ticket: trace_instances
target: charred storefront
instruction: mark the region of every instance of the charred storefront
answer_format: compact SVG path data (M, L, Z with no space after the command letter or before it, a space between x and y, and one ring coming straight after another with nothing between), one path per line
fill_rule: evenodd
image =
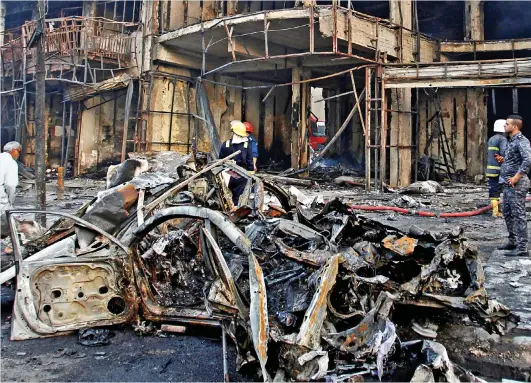
M527 86L529 71L525 55L530 42L511 29L484 27L504 5L494 2L445 3L389 2L189 2L128 0L124 1L51 3L46 16L46 122L47 166L51 168L66 164L73 174L89 173L126 158L128 152L173 150L185 154L192 151L209 152L215 157L220 142L228 138L230 121L236 119L252 122L262 151L260 166L282 169L305 169L313 158L338 158L366 177L367 187L404 186L415 180L438 177L464 180L484 173L484 147L494 119L513 112L527 113L520 107L528 97ZM35 32L31 2L3 3L4 25L2 48L2 141L15 138L24 142L24 163L31 167L34 161L35 48L30 44ZM314 122L319 119L326 144L325 152L313 153ZM519 13L517 3L504 8L505 12ZM450 20L443 15L454 12L464 17Z

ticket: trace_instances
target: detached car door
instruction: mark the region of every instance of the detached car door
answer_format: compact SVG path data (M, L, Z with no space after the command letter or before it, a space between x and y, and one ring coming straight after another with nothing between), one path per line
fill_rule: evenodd
M19 210L8 212L8 216L17 270L17 286L12 319L11 340L19 340L56 335L86 327L105 326L128 322L137 314L137 295L135 287L133 270L127 248L115 238L99 228L80 218L64 213ZM61 225L68 227L67 235L62 234L60 240L41 249L26 259L22 259L23 245L18 234L13 214L29 214L27 213L46 214L47 219L59 216L63 221ZM77 248L77 236L83 232L96 238L87 248L81 249Z

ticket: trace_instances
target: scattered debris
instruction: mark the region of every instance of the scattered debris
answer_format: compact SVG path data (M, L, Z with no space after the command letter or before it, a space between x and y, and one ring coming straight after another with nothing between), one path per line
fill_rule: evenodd
M406 208L415 208L426 207L426 205L413 199L413 198L406 195L403 195L391 201L395 206Z
M308 206L312 204L314 198L309 197L307 196L302 192L294 186L289 187L289 193L293 196L294 196L297 202L304 206Z
M412 323L412 330L414 331L418 334L426 338L430 338L435 339L437 336L437 332L438 326L434 324L428 323L424 326L422 326L416 322L414 320Z
M132 325L134 332L138 335L155 335L161 337L166 337L166 335L156 326L152 323L147 321L142 321L138 320L138 323Z
M164 324L162 325L161 326L161 331L165 331L166 332L182 334L186 332L186 328L185 326L181 326Z
M310 187L316 184L311 180L301 179L288 177L284 177L275 175L271 175L266 173L267 174L259 174L259 177L267 180L271 182L278 182L282 184L289 185L293 185L306 187Z
M349 176L341 176L334 179L334 182L339 185L356 186L361 187L365 187L365 183L364 182Z
M106 353L107 352L96 352L95 354L94 352L95 359L98 360L102 360L107 358L108 357Z
M53 357L60 358L67 356L71 357L75 359L80 359L86 357L86 354L82 353L78 353L78 351L67 348L63 348L65 349L59 349L57 353L53 355L55 356Z
M402 343L401 347L403 352L413 359L417 360L418 365L411 380L413 382L437 382L441 381L452 382L471 382L486 383L485 381L464 370L451 362L448 357L447 351L443 345L437 342L425 340L426 341L414 341Z
M418 181L411 184L403 189L400 190L401 193L410 194L432 194L445 192L443 188L439 183L435 181L430 180L428 181Z
M88 326L79 330L79 343L90 346L107 345L113 332L100 327L133 322L137 334L183 333L188 325L221 326L237 347L237 367L251 366L263 380L295 380L358 381L364 375L392 380L395 375L425 381L479 380L450 362L443 345L429 340L399 341L411 329L423 338L437 338L437 325L415 318L416 309L430 310L432 318L460 323L465 318L493 333L503 334L517 325L518 318L499 302L488 299L477 249L468 243L461 229L436 234L414 226L407 232L357 214L342 200L309 197L292 185L287 191L272 182L251 175L230 161L216 162L196 171L183 156L180 160L173 155L177 168L161 162L157 165L102 193L75 216L52 212L60 217L42 237L15 245L15 257L30 256L22 262L12 328L13 340L56 334ZM236 207L223 178L228 170L246 179L245 189ZM443 188L430 181L411 185L416 192L435 193ZM163 325L160 331L151 322L179 322L181 326ZM419 205L414 199L403 195L396 202ZM31 268L31 259L41 259L38 272ZM163 364L161 372L171 363L171 359ZM31 285L22 275L31 276Z
M78 335L78 342L83 345L92 347L97 346L105 346L110 344L110 340L115 334L111 331L107 329L103 329L99 328L97 329L80 329Z

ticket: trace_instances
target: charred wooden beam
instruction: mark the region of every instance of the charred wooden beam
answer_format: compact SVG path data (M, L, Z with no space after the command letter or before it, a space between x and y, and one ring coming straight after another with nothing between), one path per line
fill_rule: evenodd
M467 0L465 6L465 40L484 40L484 2L476 0Z
M390 128L390 143L391 147L389 151L390 157L389 165L390 175L389 185L393 186L407 186L411 181L411 172L412 150L411 145L413 141L411 115L407 113L411 112L411 90L407 89L398 89L395 91L391 92L391 110L396 111L391 113ZM394 0L390 0L390 16L392 22L411 29L412 23L412 3L410 0L404 1ZM413 45L404 41L404 35L401 28L398 35L400 46L400 59L404 62L413 61L414 57L413 52ZM385 152L383 149L381 155L383 165L381 169L382 180L385 178ZM383 148L385 144L383 137L386 127L382 120L382 139L381 146ZM382 99L384 99L385 92L385 88L382 86ZM383 121L387 113L382 113L382 119ZM387 106L382 103L382 108L387 108Z
M531 83L531 59L526 58L513 60L492 60L461 62L432 63L426 64L392 65L386 66L384 73L385 84L386 88L419 88L444 86L455 87L514 85Z
M441 53L454 53L495 52L514 51L527 50L531 49L531 41L530 37L525 39L497 40L449 41L442 42L440 47Z
M300 86L301 70L299 66L292 69L292 101L291 124L292 133L291 136L291 167L295 169L299 169L300 148L299 133L299 129L301 122L301 84Z

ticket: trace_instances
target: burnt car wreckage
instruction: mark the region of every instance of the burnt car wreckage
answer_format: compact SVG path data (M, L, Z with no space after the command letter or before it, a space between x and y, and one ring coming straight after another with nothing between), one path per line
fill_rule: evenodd
M237 365L256 372L261 379L350 381L366 376L380 379L436 381L481 381L472 374L451 363L443 345L432 340L404 341L416 333L429 340L437 336L429 321L460 321L467 317L490 332L502 334L515 327L519 319L498 301L488 299L477 249L468 243L460 229L445 233L431 233L414 226L406 233L352 212L349 206L337 199L300 204L296 197L274 183L247 173L228 158L204 165L200 171L190 157L167 151L146 159L129 159L119 167L109 188L75 214L40 212L60 218L41 237L23 240L18 234L14 215L39 212L21 210L9 212L16 266L2 272L2 283L16 275L17 290L12 319L12 340L58 335L75 330L143 321L219 326L233 339L237 349ZM232 174L248 179L238 207L234 206L224 178ZM148 172L129 172L131 161L148 161ZM424 325L415 315L430 312Z

